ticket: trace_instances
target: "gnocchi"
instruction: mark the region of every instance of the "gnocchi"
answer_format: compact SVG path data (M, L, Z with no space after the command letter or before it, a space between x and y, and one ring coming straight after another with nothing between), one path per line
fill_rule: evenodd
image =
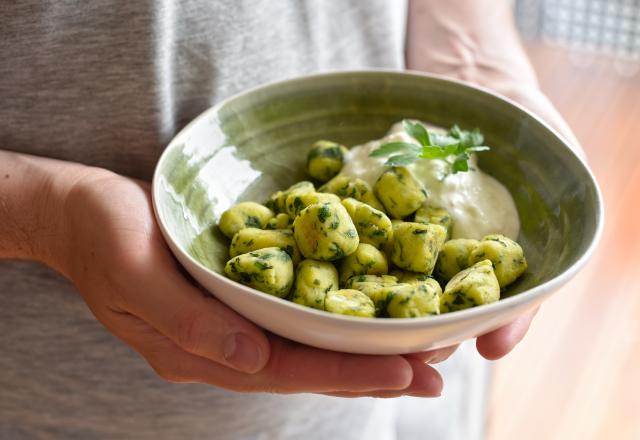
M407 168L403 167L392 167L383 173L378 179L375 184L374 189L375 196L380 200L386 211L393 217L397 219L401 219L413 213L422 206L426 199L426 191L422 184L415 178Z
M332 263L306 259L299 264L296 271L295 283L292 292L291 300L295 303L303 305L321 310L325 310L325 299L328 292L339 288L338 271Z
M450 312L464 309L479 305L486 304L498 301L500 297L500 288L490 260L482 260L457 274L448 282L442 295L440 306L442 312Z
M225 267L225 274L231 279L240 283L278 297L283 298L288 295L293 283L293 263L290 256L280 248L276 247L270 247L243 254L237 256L228 261Z
M294 237L300 251L304 257L324 261L331 261L340 259L349 255L356 251L359 243L358 235L355 227L345 208L340 203L317 203L309 206L302 210L293 222Z
M314 143L308 154L306 166L308 174L313 178L322 182L326 182L340 172L343 166L344 157L348 151L345 146L329 141L321 140Z
M392 253L392 260L395 265L404 270L426 274L431 274L435 265L440 248L444 242L446 234L446 230L440 225L404 222L397 225L394 229L394 233Z
M346 209L355 225L361 242L370 244L379 249L384 249L391 238L393 233L392 223L385 213L353 198L347 198L342 200L342 204Z
M230 208L224 212L220 218L218 225L224 235L231 239L239 230L250 227L255 228L264 228L275 215L269 208L254 202L242 202Z
M469 265L473 264L484 259L490 260L501 288L503 288L514 282L528 267L522 248L518 243L502 235L496 234L486 236L474 247L469 256Z

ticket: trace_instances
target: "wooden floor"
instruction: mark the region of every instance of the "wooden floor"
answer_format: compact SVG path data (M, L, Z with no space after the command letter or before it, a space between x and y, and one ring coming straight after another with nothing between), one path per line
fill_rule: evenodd
M569 284L544 304L524 341L506 358L496 363L491 387L487 431L487 440L640 439L640 73L631 76L629 66L617 66L610 58L591 59L570 55L567 51L532 43L528 49L537 71L542 87L572 127L587 152L591 166L602 188L605 201L606 225L603 238L595 256L584 270ZM617 73L621 69L628 72L626 77Z

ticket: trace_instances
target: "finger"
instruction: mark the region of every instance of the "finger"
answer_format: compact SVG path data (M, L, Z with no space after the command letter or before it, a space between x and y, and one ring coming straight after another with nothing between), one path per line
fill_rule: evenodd
M400 390L377 390L366 392L332 392L324 394L336 397L352 398L363 397L392 398L404 396L408 395L418 397L437 397L441 395L443 387L443 381L439 373L433 368L419 360L413 359L408 359L413 369L413 379L411 383L407 388Z
M254 373L262 369L268 360L270 351L269 344L262 330L211 296L205 295L186 280L176 269L176 264L171 258L166 249L156 247L149 250L147 255L141 248L140 264L134 261L129 269L134 275L126 280L135 279L135 285L123 285L116 288L133 293L122 295L125 310L140 318L165 335L185 351L214 361L243 372Z
M439 349L426 351L422 352L417 352L404 355L406 359L407 358L419 360L425 363L432 364L436 364L444 361L450 357L457 349L460 345L458 344L452 346Z
M273 349L269 362L262 371L255 374L242 373L212 361L185 351L171 340L132 315L122 313L110 320L117 320L117 335L141 354L161 377L174 382L194 382L205 383L236 391L247 392L265 391L274 393L329 392L339 391L362 392L387 389L405 389L413 380L412 364L399 356L375 356L353 355L316 349L291 342L275 336L270 336Z
M164 352L164 357L155 363L165 365L174 365L170 369L173 375L187 380L204 381L240 391L268 391L281 393L304 392L318 392L342 390L355 391L364 391L384 389L404 389L412 382L412 367L402 356L379 356L355 355L317 349L270 335L270 354L267 364L259 371L250 376L225 368L221 369L214 365L205 364L202 357L196 356L189 358L170 347L165 347L165 351L171 351L171 356Z
M484 335L478 337L476 341L476 346L479 353L488 360L496 360L507 354L522 340L539 308L533 310L522 315L509 324Z
M116 313L110 320L115 334L136 351L141 354L157 374L167 381L179 383L203 383L235 391L250 391L247 382L252 375L237 371L203 357L190 353L184 350L169 338L137 317L127 313ZM262 391L270 390L266 385Z
M400 390L410 385L413 379L412 364L401 356L382 356L351 354L319 349L300 344L274 335L269 335L271 346L271 354L268 365L254 378L257 384L261 380L266 380L282 392L295 392L303 387L312 392L352 391L356 392L389 389Z

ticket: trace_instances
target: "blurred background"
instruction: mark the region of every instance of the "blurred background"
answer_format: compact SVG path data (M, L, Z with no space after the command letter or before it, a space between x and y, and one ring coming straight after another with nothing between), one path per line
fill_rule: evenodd
M542 307L526 338L509 356L493 365L488 393L488 411L485 428L486 440L571 439L640 439L640 256L640 142L635 132L640 126L640 0L517 0L515 4L515 13L528 52L538 74L541 87L572 127L587 153L589 161L603 192L606 211L606 223L603 238L595 256L580 274Z
M451 440L640 440L640 169L640 123L640 0L514 0L514 11L524 44L539 78L540 86L570 125L587 153L589 163L602 189L605 205L605 229L600 246L584 270L542 306L527 335L511 354L497 362L490 363L480 358L473 344L464 343L448 361L436 367L446 380L443 397L433 400L418 400L408 397L401 398L398 413L398 440L430 439Z

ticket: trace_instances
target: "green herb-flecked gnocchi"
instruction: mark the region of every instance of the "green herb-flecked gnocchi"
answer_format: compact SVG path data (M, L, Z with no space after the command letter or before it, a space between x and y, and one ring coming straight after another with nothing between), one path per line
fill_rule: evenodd
M459 272L469 267L469 258L471 251L479 244L478 240L468 239L454 239L445 242L440 250L434 271L434 275L439 279L443 281L448 281Z
M435 284L429 283L423 283L401 284L394 286L388 288L386 309L388 317L397 318L413 318L440 314L440 299L441 289L437 282Z
M289 254L277 247L270 247L239 255L228 261L225 267L225 274L231 279L269 294L282 298L286 297L289 293L294 279L293 264Z
M235 205L224 212L219 221L218 226L225 236L231 238L240 230L244 228L264 228L275 215L269 208L254 202L243 202Z
M307 173L313 178L324 183L329 180L340 172L343 166L344 158L348 151L346 147L334 142L324 140L320 140L313 144L308 154L306 163Z
M332 313L360 317L375 317L375 308L371 299L367 295L357 290L345 289L327 292L325 300L325 310Z
M310 181L301 181L291 186L287 189L283 191L278 191L270 196L265 205L276 213L286 213L286 201L289 196L295 194L302 194L315 192L315 187Z
M398 284L398 278L392 275L376 275L364 274L360 275L354 276L348 279L346 283L346 287L351 289L361 290L355 285L359 285L359 283L375 283L389 285Z
M292 229L293 221L288 214L283 213L279 213L274 217L270 219L266 226L266 229Z
M441 314L499 301L501 291L527 270L527 262L520 244L500 234L487 235L480 240L461 238L449 239L454 219L446 209L438 207L437 196L429 201L427 190L408 167L396 165L403 161L388 162L372 188L365 180L345 174L353 171L345 162L350 156L345 146L329 141L318 141L312 147L306 162L307 173L314 181L325 182L317 190L311 181L301 181L271 195L264 205L243 201L224 212L217 226L231 241L229 248L230 259L223 270L227 277L266 293L318 310L357 317L414 318ZM383 154L397 152L398 145L389 144ZM464 171L459 164L452 173ZM376 177L365 173L366 180ZM440 283L446 283L444 293ZM459 212L453 206L451 212Z
M399 268L409 271L427 274L431 274L435 265L440 248L444 242L446 234L446 229L439 225L408 222L404 222L397 225L394 229L392 256L392 262Z
M345 208L340 203L323 203L311 205L301 211L294 221L294 236L299 249L303 257L323 261L334 261L345 257L356 251L359 243L358 235L355 227Z
M389 274L395 276L399 283L418 283L423 282L427 280L433 280L431 276L423 273L410 272L406 271L399 270L395 270Z
M458 273L448 282L442 295L440 306L441 312L451 312L498 301L500 297L500 287L490 260L485 259Z
M374 194L372 189L368 183L359 178L353 178L339 174L324 185L318 191L331 193L335 194L342 199L347 198L352 198L367 204L374 208L384 212L384 207L376 197Z
M447 231L446 239L448 240L451 234L452 218L449 212L443 208L428 206L423 206L416 211L414 221L418 223L431 224L438 224L444 227Z
M360 179L356 179L360 182L366 184L366 193L364 190L365 188L361 188L361 195L358 200L384 213L384 207L374 194L370 186Z
M386 171L379 177L374 186L374 191L375 195L385 208L386 212L396 219L401 219L413 213L422 206L426 198L426 191L424 187L411 173L406 167L392 167Z
M437 292L439 296L441 296L443 292L440 283L436 280L432 278L429 278L421 280L416 279L412 281L405 281L406 283L424 285L431 289L436 291Z
M292 221L298 215L301 210L312 204L323 203L340 203L340 198L334 194L318 192L307 192L309 193L295 194L290 194L286 200L286 210Z
M301 261L301 256L296 244L293 233L290 229L276 230L264 230L253 228L245 228L236 233L232 239L229 251L231 257L264 248L273 247L278 247L288 253L292 259L294 265L296 265Z
M342 204L347 210L356 227L361 242L370 244L379 249L385 248L393 233L391 220L387 217L385 213L353 198L347 198L342 200Z
M380 317L386 316L386 311L388 288L398 284L397 278L389 275L375 276L377 275L358 275L347 280L345 287L348 289L354 289L362 292L368 296L373 302L375 307L376 315Z
M328 292L339 289L338 271L332 263L306 259L299 264L296 270L296 277L294 286L292 291L291 300L296 303L321 310L325 310L325 298Z
M339 174L319 188L319 191L335 194L341 198L353 197L359 200L361 196L360 186L356 184L355 179L349 177L343 174Z
M438 296L442 294L442 289L440 283L429 275L403 271L402 273L397 276L399 284L410 284L427 285L429 289L433 289L438 292Z
M340 279L341 285L345 284L349 278L358 275L385 275L388 271L388 265L386 257L382 252L370 244L360 243L355 252L342 259L340 265Z
M493 265L495 273L501 288L508 286L524 273L528 266L521 246L516 242L502 235L496 234L485 236L470 253L469 260L470 265L485 259L489 259Z

